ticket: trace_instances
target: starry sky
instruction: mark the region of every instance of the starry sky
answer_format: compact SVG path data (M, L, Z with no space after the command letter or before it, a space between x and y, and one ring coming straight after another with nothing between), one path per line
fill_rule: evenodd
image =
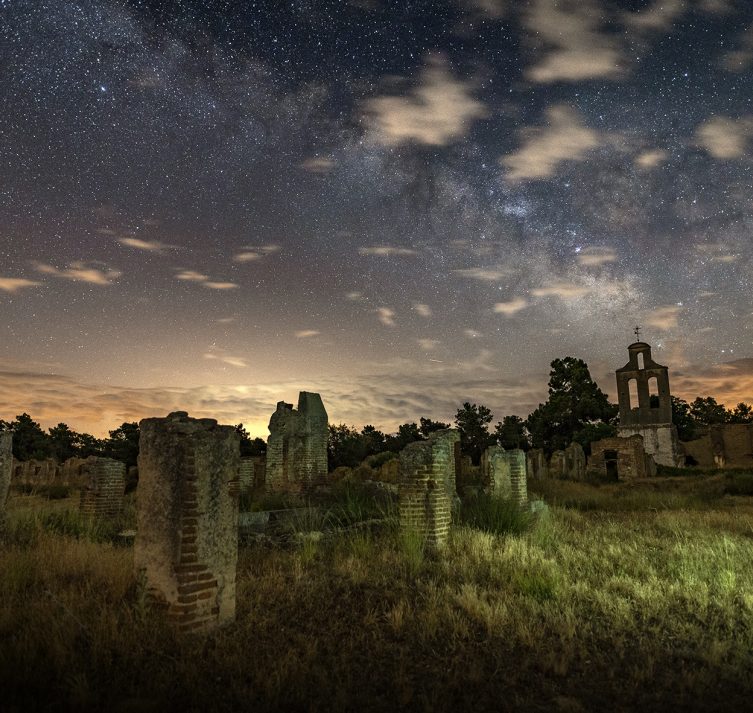
M423 415L448 421L465 399L490 406L497 420L510 413L526 416L545 397L550 360L568 355L584 358L601 387L615 398L613 371L625 363L634 325L640 324L657 360L669 365L673 392L685 398L711 394L729 405L753 398L753 6L746 0L202 0L83 0L79 2L0 0L0 419L28 411L46 427L59 421L100 435L123 422L179 409L245 426L262 437L277 400L295 401L300 388L321 392L332 421L390 429Z

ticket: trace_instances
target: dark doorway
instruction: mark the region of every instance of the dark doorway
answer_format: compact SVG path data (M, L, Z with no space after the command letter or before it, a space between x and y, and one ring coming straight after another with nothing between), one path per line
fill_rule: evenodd
M606 477L607 481L618 481L618 452L615 450L605 450L604 455L606 471Z

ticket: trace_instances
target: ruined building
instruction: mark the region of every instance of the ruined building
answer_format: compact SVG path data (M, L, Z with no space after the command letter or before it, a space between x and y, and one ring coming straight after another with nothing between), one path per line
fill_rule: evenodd
M487 493L499 498L512 501L522 508L526 508L528 503L527 486L527 464L525 452L519 449L507 450L500 446L491 446L483 453L481 462L482 482L482 489Z
M644 450L659 464L670 466L680 466L682 461L676 427L672 423L671 397L669 383L668 368L653 361L649 344L637 340L628 347L630 361L616 372L619 410L618 436L625 438L634 435L642 435Z
M11 478L13 458L12 453L12 433L7 431L2 431L0 434L0 528L3 527L5 520L5 509L8 496Z
M324 481L328 471L327 452L328 430L328 417L319 394L300 391L297 410L290 404L279 402L269 424L270 435L267 444L265 483L267 490L283 490L297 492L305 492L313 486Z
M602 481L628 481L641 478L652 477L657 473L653 457L645 452L643 440L639 434L626 437L614 437L602 439L591 443L592 452L588 462L588 479Z
M240 437L233 426L219 426L214 419L192 419L184 412L175 412L164 418L150 418L140 421L139 485L137 493L137 534L134 546L134 565L145 576L148 594L152 600L165 607L168 617L183 631L206 631L235 618L236 569L238 552L238 501L240 458Z
M456 492L456 462L459 457L460 433L454 429L445 429L431 434L428 440L411 443L400 452L400 465L401 475L398 487L401 530L416 533L430 549L440 549L446 540L451 522L453 508L458 500Z

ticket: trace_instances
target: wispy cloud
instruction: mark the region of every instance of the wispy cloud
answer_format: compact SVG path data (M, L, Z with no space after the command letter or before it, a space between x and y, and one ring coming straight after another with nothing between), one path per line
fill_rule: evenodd
M312 329L305 329L303 330L299 330L294 333L294 336L301 339L314 337L320 334L320 331Z
M517 297L509 301L496 303L494 306L494 312L510 317L516 314L528 306L528 301L521 297Z
M226 281L216 281L212 280L205 274L192 270L180 269L175 276L176 279L184 281L193 282L199 284L203 287L216 290L229 290L239 288L238 284Z
M315 156L304 160L299 166L310 173L321 174L326 174L331 172L335 165L334 160L328 157L321 157Z
M420 303L416 303L413 307L417 314L425 318L428 318L432 316L432 311L429 305Z
M556 283L533 289L530 293L537 297L553 297L565 300L574 300L587 294L592 290L588 287L583 285L570 283Z
M362 247L358 249L359 254L370 256L379 256L383 257L416 255L417 251L412 249L394 246L370 246L368 247Z
M613 248L605 247L588 247L582 249L577 256L577 260L580 265L588 267L597 267L617 260L617 253Z
M176 279L185 281L204 282L210 279L208 276L193 270L181 270L175 275Z
M440 341L435 339L429 338L421 338L417 340L417 341L421 349L428 351L434 350L440 343Z
M473 268L454 269L452 273L459 275L460 277L490 282L497 281L509 276L511 272L510 268L500 267L477 267Z
M379 321L385 326L390 327L396 327L395 312L391 308L385 307L380 307L376 310Z
M247 359L243 357L230 355L218 350L210 349L209 351L203 354L204 359L211 360L216 360L228 365L238 368L244 368L248 366Z
M123 237L116 239L119 243L125 246L144 251L156 253L162 253L170 249L174 249L176 247L154 240L155 241L131 237Z
M599 146L603 141L599 133L584 125L578 113L570 107L563 105L558 105L549 108L546 113L548 122L546 126L527 129L522 133L524 143L518 150L500 159L501 165L507 169L506 177L511 181L548 178L553 176L560 164L566 161L583 161L589 151Z
M472 83L454 78L450 72L446 61L438 56L433 56L422 69L418 85L405 96L379 96L366 102L365 107L372 137L376 142L387 145L393 145L409 142L439 146L446 145L465 137L474 119L487 117L485 105L471 96Z
M669 155L667 151L660 149L652 149L643 152L636 156L634 161L637 166L643 169L648 169L656 167L662 164L668 159Z
M280 251L281 246L272 244L258 247L249 246L241 248L240 252L236 253L233 257L233 261L239 263L243 263L255 261Z
M14 294L23 289L38 286L42 284L40 282L23 278L0 277L0 290L9 293Z
M59 269L51 265L43 263L36 263L35 268L41 273L74 281L83 282L94 285L105 286L111 285L118 278L123 274L121 271L104 266L99 266L96 264L89 264L79 261L70 263L65 269Z
M667 305L657 307L646 314L643 321L648 325L664 331L672 330L678 326L678 320L679 316L682 311L681 307L677 305Z

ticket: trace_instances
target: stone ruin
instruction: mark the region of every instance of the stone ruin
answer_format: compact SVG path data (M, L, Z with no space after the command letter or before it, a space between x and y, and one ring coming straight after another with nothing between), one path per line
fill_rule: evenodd
M88 459L73 457L59 464L54 458L39 460L20 461L14 460L13 467L13 480L16 484L34 488L42 486L55 485L70 487L81 487L86 485L87 476L85 472Z
M583 448L579 443L573 442L563 450L554 451L550 457L549 464L547 469L548 477L561 479L580 480L585 479L586 471L586 457Z
M240 464L240 437L233 426L219 426L214 419L192 419L184 412L173 412L165 418L150 418L140 421L139 485L137 493L137 534L134 547L134 561L136 570L144 573L150 598L165 607L169 617L181 631L206 631L235 618L236 569L238 552L238 476Z
M591 443L592 454L588 462L588 478L594 480L619 481L626 481L654 476L656 472L656 466L653 457L645 452L643 438L639 435L634 435L626 438L620 437L605 438Z
M458 502L455 469L459 451L460 435L456 429L445 429L431 434L428 440L411 443L400 452L401 477L398 485L400 520L401 529L405 532L416 532L430 549L439 549L445 544L452 518L452 512Z
M263 488L265 483L265 460L264 456L245 456L241 458L239 474L240 493L245 495L255 490Z
M126 482L125 480L126 468L124 463L112 459L92 456L86 459L83 472L86 478L80 497L80 511L84 514L98 519L118 516L122 510Z
M496 445L490 447L483 453L481 462L482 482L482 488L484 492L490 495L515 502L520 508L526 508L528 504L527 483L527 465L525 452L519 449L507 450L500 446Z
M5 525L5 511L11 480L13 459L12 452L12 432L6 431L0 432L0 529Z
M266 458L266 486L268 490L279 490L305 493L315 485L325 482L328 470L327 450L328 432L328 418L319 393L300 392L297 410L290 404L279 402L269 424L270 435L268 439Z
M549 478L548 465L545 452L541 449L531 449L526 453L527 469L527 475L534 479Z

